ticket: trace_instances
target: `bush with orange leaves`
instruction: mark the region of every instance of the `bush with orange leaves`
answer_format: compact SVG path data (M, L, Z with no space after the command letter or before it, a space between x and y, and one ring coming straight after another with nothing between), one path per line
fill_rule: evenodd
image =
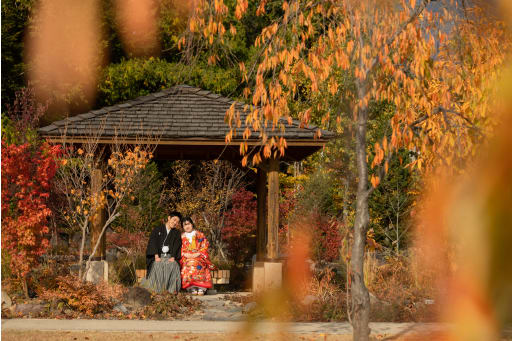
M50 301L56 301L64 307L73 311L75 315L83 315L87 317L93 317L97 314L111 312L115 305L115 301L120 299L124 292L122 286L114 286L103 283L96 285L92 283L80 281L76 276L70 275L65 276L60 276L56 278L57 288L43 289L40 295L41 298Z

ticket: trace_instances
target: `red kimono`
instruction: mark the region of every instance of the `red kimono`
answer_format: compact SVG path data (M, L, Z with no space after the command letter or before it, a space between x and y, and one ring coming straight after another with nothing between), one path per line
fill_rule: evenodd
M202 232L196 230L191 243L184 233L182 235L181 262L181 268L182 288L185 289L191 286L195 286L205 288L212 288L212 281L210 271L215 269L214 265L210 262L208 252L209 243ZM197 253L201 254L195 258L188 258L183 254L188 253Z

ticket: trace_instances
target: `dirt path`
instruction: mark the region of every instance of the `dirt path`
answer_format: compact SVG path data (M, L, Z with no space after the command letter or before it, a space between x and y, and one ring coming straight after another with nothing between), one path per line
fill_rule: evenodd
M203 308L195 314L190 317L190 320L222 321L242 321L246 318L243 312L243 304L224 299L225 294L218 294L216 295L207 295L194 297L203 302ZM237 293L237 295L248 295L251 293Z
M304 334L300 335L288 334L267 334L263 335L235 334L222 334L214 333L200 334L180 333L180 334L160 332L97 332L83 331L79 332L47 331L42 332L30 331L2 331L2 340L9 341L19 340L28 341L52 341L56 340L69 341L89 341L112 340L135 341L167 341L171 340L186 341L272 341L345 341L353 340L351 335ZM383 337L372 337L371 340L383 340ZM423 336L422 338L409 338L406 340L424 340ZM395 339L392 340L401 340L401 338Z

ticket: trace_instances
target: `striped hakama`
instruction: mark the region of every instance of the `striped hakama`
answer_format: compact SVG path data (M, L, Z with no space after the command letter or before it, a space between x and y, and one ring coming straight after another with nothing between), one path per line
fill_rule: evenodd
M181 288L181 280L180 267L178 261L169 262L170 256L163 256L159 262L153 262L150 273L147 279L143 278L141 282L141 286L151 291L159 293L162 292L167 291L171 293L177 293Z

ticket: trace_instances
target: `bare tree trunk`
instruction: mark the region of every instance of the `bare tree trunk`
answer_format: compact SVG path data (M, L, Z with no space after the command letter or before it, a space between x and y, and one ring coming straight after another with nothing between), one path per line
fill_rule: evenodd
M367 230L369 222L368 197L368 170L366 156L366 142L367 119L368 115L367 108L361 108L357 119L356 134L356 163L358 177L358 181L356 201L356 214L354 226L354 235L352 248L351 267L351 274L352 312L353 340L369 340L370 331L369 326L370 305L369 294L364 282L364 276L363 272L365 247Z
M227 262L228 260L223 250L222 245L221 243L217 243L218 245L217 244L217 248L219 252L219 253L224 261Z
M85 280L85 277L90 268L91 262L96 253L101 242L101 240L106 230L110 225L120 214L119 212L116 212L112 215L111 215L105 223L98 237L90 255L86 263L85 272L83 276L82 280ZM92 240L91 238L91 242L92 244Z
M400 195L398 185L398 181L397 183L397 187L396 191L397 195L397 200L396 219L396 244L396 254L398 257L399 253L400 241L399 229L399 225L400 207Z
M25 296L25 298L29 298L28 290L28 286L27 277L25 276L23 276L21 282L22 282L22 286L23 292Z
M82 280L83 276L82 266L83 262L83 257L85 245L86 231L86 225L85 223L83 227L82 225L82 233L81 244L79 254L79 279Z

